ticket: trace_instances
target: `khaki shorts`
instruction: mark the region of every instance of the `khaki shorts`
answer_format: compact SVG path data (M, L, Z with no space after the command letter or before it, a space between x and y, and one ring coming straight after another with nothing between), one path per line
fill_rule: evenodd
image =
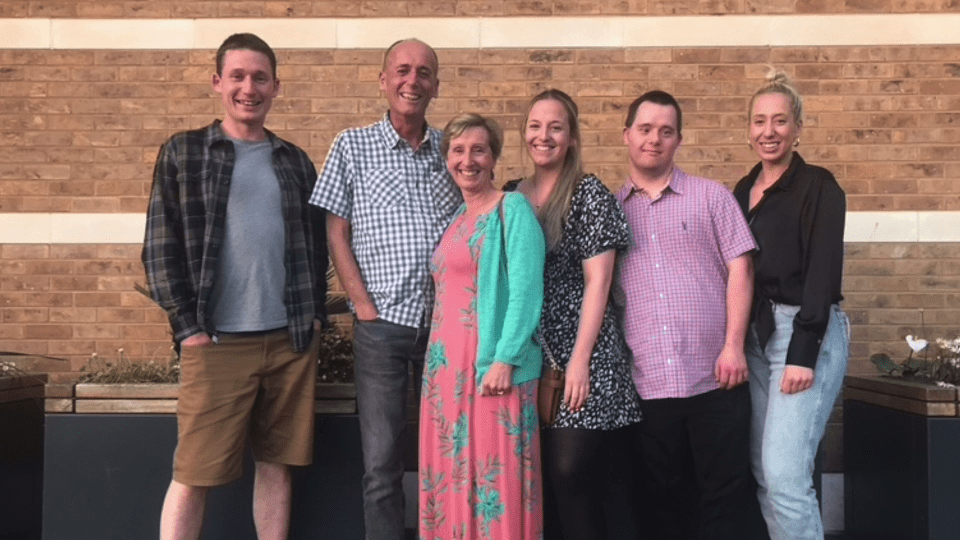
M180 483L192 486L217 486L239 479L242 475L245 442L250 439L255 460L286 465L310 465L313 454L316 374L319 337L316 332L310 347L300 354L293 351L287 329L263 333L222 335L216 345L201 347L181 347L181 387L177 404L178 442L174 457L173 478Z

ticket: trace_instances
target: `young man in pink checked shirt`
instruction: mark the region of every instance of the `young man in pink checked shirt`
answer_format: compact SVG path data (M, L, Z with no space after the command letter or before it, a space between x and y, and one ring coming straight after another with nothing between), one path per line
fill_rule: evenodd
M749 439L750 401L744 343L749 316L753 280L751 252L757 246L732 194L719 183L686 174L673 163L681 139L682 113L676 100L666 92L651 90L630 105L623 135L629 154L629 178L618 195L631 228L632 244L619 261L619 293L625 309L624 323L626 339L633 353L634 381L642 399L643 421L637 425L635 440L645 462L644 475L650 494L649 522L653 539L681 539L691 513L683 508L684 455L692 454L699 487L701 526L699 538L740 540L744 533L744 508L749 499Z

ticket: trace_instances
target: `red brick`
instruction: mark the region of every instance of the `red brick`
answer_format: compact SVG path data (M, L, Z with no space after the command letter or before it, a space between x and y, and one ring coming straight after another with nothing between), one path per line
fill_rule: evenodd
M50 289L56 291L93 291L97 289L97 282L98 278L95 276L55 276L50 278Z
M0 340L0 350L20 353L30 355L48 355L47 341L28 341L21 339L13 340Z
M153 325L128 325L114 326L120 330L119 335L120 339L135 341L149 341L164 342L157 346L152 348L145 347L145 350L153 350L150 356L154 356L158 359L165 358L169 352L172 345L172 337L170 331L169 326L152 324Z
M49 318L49 312L47 308L6 308L0 309L0 320L3 324L14 323L38 323L47 322Z
M96 342L92 340L84 340L72 339L65 341L49 341L48 354L55 356L80 355L88 356L94 352L96 348ZM84 362L79 363L82 366Z
M49 311L49 321L52 323L89 323L96 322L96 308L90 307L81 308L77 307L51 307Z
M26 325L24 328L25 339L52 340L72 339L73 335L73 330L71 326L67 325L46 325Z

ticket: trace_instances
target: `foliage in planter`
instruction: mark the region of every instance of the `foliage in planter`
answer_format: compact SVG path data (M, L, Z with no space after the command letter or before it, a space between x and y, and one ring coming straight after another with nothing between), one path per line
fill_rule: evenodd
M114 363L104 359L96 353L93 354L81 371L88 372L77 381L80 383L118 384L127 383L178 383L180 370L179 357L172 346L166 361L156 362L152 359L147 362L133 362L126 357L122 348L117 350L117 359Z
M6 378L9 379L18 378L31 380L42 385L46 382L45 375L38 375L21 369L15 362L9 361L0 361L0 379Z
M123 349L118 349L116 361L107 360L94 353L81 371L87 372L77 382L84 383L116 384L127 383L178 383L180 371L179 357L172 346L169 355L164 361L135 362L126 357ZM334 327L321 330L317 382L340 383L353 382L353 353L351 340L339 329ZM7 372L7 363L3 363L3 374Z
M960 385L960 336L952 340L936 338L936 350L933 354L933 359L928 359L931 347L927 340L917 339L912 336L907 336L906 341L911 350L906 359L900 363L893 361L889 355L882 353L871 355L870 360L882 374L907 379L946 385ZM923 351L923 358L914 358L914 354Z
M335 327L331 327L321 331L317 378L318 382L337 383L349 383L354 381L354 364L352 340L341 330Z
M19 369L13 362L8 362L4 361L0 363L0 378L7 378L20 377L28 375L27 373Z

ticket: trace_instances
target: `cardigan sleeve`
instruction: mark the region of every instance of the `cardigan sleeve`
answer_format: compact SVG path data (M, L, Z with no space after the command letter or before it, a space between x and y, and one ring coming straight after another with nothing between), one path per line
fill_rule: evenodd
M501 281L505 278L509 294L501 332L492 360L516 366L520 366L527 348L539 323L543 300L543 272L545 257L544 235L530 205L521 194L506 194L504 199L505 229L506 244L505 248L506 260L499 270L501 274L506 270L506 276L500 275Z

